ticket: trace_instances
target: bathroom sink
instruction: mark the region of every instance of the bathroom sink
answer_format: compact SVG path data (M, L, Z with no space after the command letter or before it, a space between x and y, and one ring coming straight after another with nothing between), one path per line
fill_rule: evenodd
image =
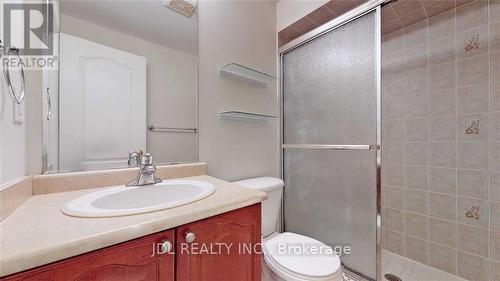
M118 186L90 193L77 198L69 202L62 210L63 213L70 216L94 218L99 217L112 217L138 214L163 210L176 207L197 201L210 195L217 189L212 184L204 182L192 180L167 180L160 183L152 185L133 187Z

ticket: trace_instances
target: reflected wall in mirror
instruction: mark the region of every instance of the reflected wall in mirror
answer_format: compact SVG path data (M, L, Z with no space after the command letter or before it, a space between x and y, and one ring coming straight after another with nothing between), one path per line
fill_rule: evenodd
M84 171L127 167L129 152L138 150L150 152L154 155L155 163L173 163L198 161L197 109L197 15L196 8L179 12L167 7L164 0L91 1L87 0L62 0L57 3L54 37L58 39L59 71L46 70L43 76L44 89L43 160L44 172ZM188 130L149 130L148 125L157 128L179 128Z

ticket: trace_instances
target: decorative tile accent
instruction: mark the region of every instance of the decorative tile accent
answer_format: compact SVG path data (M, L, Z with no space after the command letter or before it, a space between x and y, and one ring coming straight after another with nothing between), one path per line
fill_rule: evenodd
M479 220L481 213L480 206L466 204L465 211L465 217L474 219Z
M466 135L478 135L480 132L480 120L465 120L465 131L464 131Z
M465 52L480 48L479 34L477 34L467 39L466 39L464 43L464 50Z

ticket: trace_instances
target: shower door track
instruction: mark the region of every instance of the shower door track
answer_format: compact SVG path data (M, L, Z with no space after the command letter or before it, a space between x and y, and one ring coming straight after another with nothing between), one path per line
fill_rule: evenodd
M369 1L334 19L318 27L291 41L278 49L280 66L279 69L279 107L281 119L280 130L280 173L282 178L284 178L284 149L319 149L342 150L367 150L376 152L376 188L376 228L376 281L382 281L382 254L381 239L382 235L381 222L381 117L381 46L382 42L381 23L381 6L392 0L369 0ZM377 57L376 61L377 69L376 79L377 85L376 109L377 107L376 126L377 130L376 145L330 145L308 144L283 144L283 137L284 119L283 110L283 55L287 52L298 47L363 16L374 11L376 12L376 33L377 35L375 48ZM280 217L280 230L284 230L285 225L284 218L284 201L285 196L283 196Z

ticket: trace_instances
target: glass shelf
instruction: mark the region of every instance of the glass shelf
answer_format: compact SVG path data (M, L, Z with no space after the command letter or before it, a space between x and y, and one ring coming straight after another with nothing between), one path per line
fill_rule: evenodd
M249 121L247 120L254 121L263 121L271 119L275 119L279 117L275 116L256 113L237 111L227 111L223 112L220 112L220 116L224 118L239 120L244 120Z
M246 82L250 84L257 85L262 87L266 87L268 83L275 82L277 78L268 74L234 63L230 63L220 68L219 72L220 75L226 77Z

